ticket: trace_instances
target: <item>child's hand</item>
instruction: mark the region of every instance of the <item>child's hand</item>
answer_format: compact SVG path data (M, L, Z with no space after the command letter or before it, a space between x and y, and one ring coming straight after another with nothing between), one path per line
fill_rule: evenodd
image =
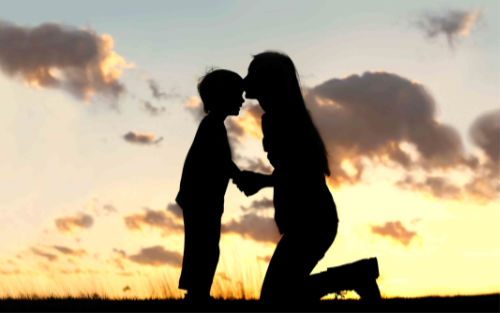
M260 181L260 175L256 173L248 171L241 171L238 176L233 179L233 182L236 184L240 191L244 192L246 196L250 196L258 192L262 187L262 185Z

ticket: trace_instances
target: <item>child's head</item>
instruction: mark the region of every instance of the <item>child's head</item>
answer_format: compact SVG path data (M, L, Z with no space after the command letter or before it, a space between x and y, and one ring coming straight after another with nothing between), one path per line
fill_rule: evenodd
M213 112L218 112L227 115L238 115L239 109L244 101L243 95L243 79L236 73L228 70L220 69L209 71L201 80L198 85L198 90L206 113Z

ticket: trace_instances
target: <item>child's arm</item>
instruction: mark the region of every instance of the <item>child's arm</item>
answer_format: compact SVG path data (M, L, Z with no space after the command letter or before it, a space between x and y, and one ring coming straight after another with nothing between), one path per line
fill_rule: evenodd
M267 187L274 187L274 182L273 175L263 174L254 172L246 171L242 171L238 177L235 182L240 190L244 192L248 196L252 195L256 193L261 189Z
M230 178L234 180L233 181L238 179L240 177L241 171L233 161L231 161L230 168Z

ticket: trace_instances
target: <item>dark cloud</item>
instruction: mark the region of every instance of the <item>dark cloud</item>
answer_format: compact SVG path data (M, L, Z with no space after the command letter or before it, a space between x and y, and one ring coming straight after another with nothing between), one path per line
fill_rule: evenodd
M447 10L449 11L437 12L429 12L422 15L416 25L424 31L425 31L426 35L431 38L436 37L442 34L442 35L446 36L449 46L453 48L459 36L467 36L470 32L473 26L475 26L480 19L482 15L480 11L470 10L472 11L462 10Z
M132 66L113 50L113 38L108 35L98 35L93 30L80 29L70 26L53 23L45 23L35 27L24 27L0 21L0 69L9 76L19 78L34 86L64 89L79 99L88 100L95 94L110 96L115 99L125 91L125 87L118 79L124 69Z
M122 257L126 257L126 252L124 250L120 249L118 249L114 248L113 251L114 252L118 254Z
M83 249L79 249L77 250L62 246L54 245L53 248L59 252L64 254L67 255L78 256L87 255L87 251L86 251Z
M164 211L160 210L157 211L146 208L144 213L135 214L128 216L124 217L125 223L127 227L131 230L142 230L146 226L157 228L161 230L166 234L171 233L179 233L184 231L184 227L182 223L180 223L168 215Z
M395 221L393 222L388 222L381 226L371 226L372 233L382 236L386 236L391 238L401 243L406 246L410 243L413 238L416 238L417 234L416 232L407 230L400 221Z
M145 248L141 249L139 253L129 256L128 259L132 261L143 265L160 266L164 265L168 265L176 267L180 267L182 263L182 256L178 252L166 250L163 246L154 246L153 247Z
M167 94L165 92L161 91L159 86L157 82L155 80L151 79L148 79L146 80L154 98L158 100L165 99L167 98Z
M49 261L54 261L58 259L58 256L54 254L46 252L43 251L34 247L32 247L31 250L34 254L45 258Z
M137 144L156 144L163 140L163 136L155 140L155 136L154 134L144 133L139 133L134 131L130 131L122 137L129 142Z
M78 216L73 216L58 218L55 220L55 224L58 230L62 232L72 232L76 229L89 228L93 225L93 217L87 214L82 214Z
M333 173L331 179L334 184L345 182L356 182L361 179L364 168L361 158L366 158L376 163L384 163L388 161L398 164L407 169L417 166L426 169L450 168L463 160L463 149L461 139L455 129L436 120L434 99L422 85L394 74L381 72L366 72L362 76L352 75L343 79L332 79L312 89L307 96L309 108L327 146L330 156L330 166ZM404 143L414 146L419 155L418 161L412 161L410 153L403 148ZM343 160L350 160L357 174L351 176L342 165Z
M242 210L244 211L263 210L275 208L274 207L273 199L271 199L266 197L259 200L255 200L251 203L249 207L247 207L241 206Z
M495 110L493 111L484 113L474 121L470 129L470 137L475 145L482 149L488 159L487 164L493 167L494 170L498 172L498 168L500 163L500 110Z
M476 158L471 166L474 172L474 176L465 186L466 191L483 202L487 202L492 199L496 199L500 194L500 110L495 110L481 114L474 122L470 129L470 136L474 145L475 145L484 153L485 161L480 161Z
M169 203L167 206L167 211L173 214L176 218L183 219L183 214L182 210L178 204L176 203Z
M155 116L159 115L160 113L165 112L165 107L156 107L152 105L150 101L147 101L143 100L142 103L144 105L144 109L150 113L150 115Z
M107 204L103 206L103 210L106 212L111 213L117 213L118 211L114 206L110 204Z
M222 225L222 233L231 233L238 234L245 238L250 238L255 241L262 242L267 242L274 243L278 242L280 235L277 227L275 222L273 218L265 217L260 216L253 213L249 213L242 216L240 220L233 219L228 223Z
M131 289L132 288L128 285L127 285L121 290L124 292L130 291Z
M456 185L446 178L444 177L430 176L426 177L424 181L418 181L411 176L409 174L405 179L400 181L396 182L396 185L402 188L412 190L418 190L432 195L438 198L459 199L463 194L462 188Z

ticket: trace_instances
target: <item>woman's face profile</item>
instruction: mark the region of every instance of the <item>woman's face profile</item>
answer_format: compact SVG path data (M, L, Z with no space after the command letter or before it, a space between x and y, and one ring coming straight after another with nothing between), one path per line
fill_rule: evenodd
M247 75L244 79L244 81L245 97L248 99L256 99L257 97L257 80L254 62L252 61L249 66Z
M255 60L250 63L247 76L244 78L244 82L245 98L250 99L257 99L260 105L264 111L269 111L269 101L262 101L266 98L267 90L266 86L270 83L265 81L265 75L263 75L263 69L256 66Z

